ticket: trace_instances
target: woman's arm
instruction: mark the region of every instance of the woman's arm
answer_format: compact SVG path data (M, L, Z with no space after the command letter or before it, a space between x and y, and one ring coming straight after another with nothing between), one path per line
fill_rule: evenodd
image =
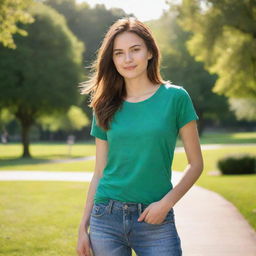
M182 127L179 131L184 147L187 156L188 164L185 169L185 173L182 178L175 187L160 200L163 204L164 208L165 206L167 210L170 210L184 195L192 186L200 176L203 170L203 159L199 139L196 121L193 120Z
M99 181L102 176L107 160L108 148L108 142L105 140L100 139L96 137L95 139L96 147L96 160L94 174L92 179L90 183L89 189L87 195L86 203L85 204L84 213L81 221L79 230L83 232L89 227L89 221L91 212L93 205L94 197L97 187Z
M168 212L183 196L192 186L200 176L203 170L203 160L199 140L196 121L193 120L188 123L182 127L179 131L182 139L188 161L188 165L185 170L185 174L176 186L165 195L160 201L154 202L147 207L143 212L138 219L138 221L144 220L148 223L153 224L160 224L165 218Z

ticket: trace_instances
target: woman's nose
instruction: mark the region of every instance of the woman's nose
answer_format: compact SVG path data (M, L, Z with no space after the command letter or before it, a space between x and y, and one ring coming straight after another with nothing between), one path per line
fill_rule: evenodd
M130 53L126 53L128 54L125 54L125 62L130 62L132 59L132 57Z

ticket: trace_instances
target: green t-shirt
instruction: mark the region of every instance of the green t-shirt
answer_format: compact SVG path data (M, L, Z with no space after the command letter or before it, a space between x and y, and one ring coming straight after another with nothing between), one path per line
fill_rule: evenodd
M182 87L170 84L162 84L152 96L145 100L135 103L124 101L121 109L116 112L110 124L110 129L106 132L97 125L94 112L90 135L103 139L108 141L108 154L106 166L103 171L103 175L99 182L94 198L94 202L106 202L111 199L127 202L131 202L149 204L153 202L158 201L166 195L173 187L171 180L171 171L173 156L179 129L190 121L199 119L196 113L191 99L187 91Z

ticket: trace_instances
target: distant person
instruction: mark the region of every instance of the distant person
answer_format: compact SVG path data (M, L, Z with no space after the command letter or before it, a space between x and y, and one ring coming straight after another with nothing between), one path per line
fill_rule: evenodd
M7 144L8 142L8 133L5 129L1 135L1 141L3 144Z
M67 140L67 144L72 145L74 144L75 140L75 136L73 135L68 135Z
M110 27L102 43L94 66L95 70L90 80L82 85L82 94L92 93L89 107L93 107L93 119L90 134L96 137L96 162L94 174L90 184L83 216L78 230L77 255L82 256L130 256L133 249L138 256L178 256L182 255L181 241L176 228L173 207L193 185L202 173L203 167L203 162L196 122L198 118L191 99L187 91L182 87L163 80L159 71L159 51L154 38L148 27L136 19L132 18L125 18L117 21ZM172 174L171 170L176 140L179 133L184 145L188 161L184 176L174 188L171 181Z
M75 136L71 134L72 135L68 135L67 139L68 149L68 154L70 158L71 155L72 145L74 144L75 140Z

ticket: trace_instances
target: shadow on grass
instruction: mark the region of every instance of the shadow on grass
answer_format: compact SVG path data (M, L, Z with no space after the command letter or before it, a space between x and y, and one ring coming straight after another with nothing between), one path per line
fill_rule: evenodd
M33 159L25 158L11 158L9 159L4 159L0 160L0 166L1 168L7 166L18 166L23 165L38 164L42 164L50 162L50 160L49 159L37 158L31 158Z
M42 157L23 158L21 157L12 158L8 158L0 159L0 168L2 168L8 166L8 167L13 166L11 167L15 166L39 164L45 164L52 163L57 160L69 160L78 158L80 157L74 156L70 156L66 154L51 154L49 155L45 155Z

